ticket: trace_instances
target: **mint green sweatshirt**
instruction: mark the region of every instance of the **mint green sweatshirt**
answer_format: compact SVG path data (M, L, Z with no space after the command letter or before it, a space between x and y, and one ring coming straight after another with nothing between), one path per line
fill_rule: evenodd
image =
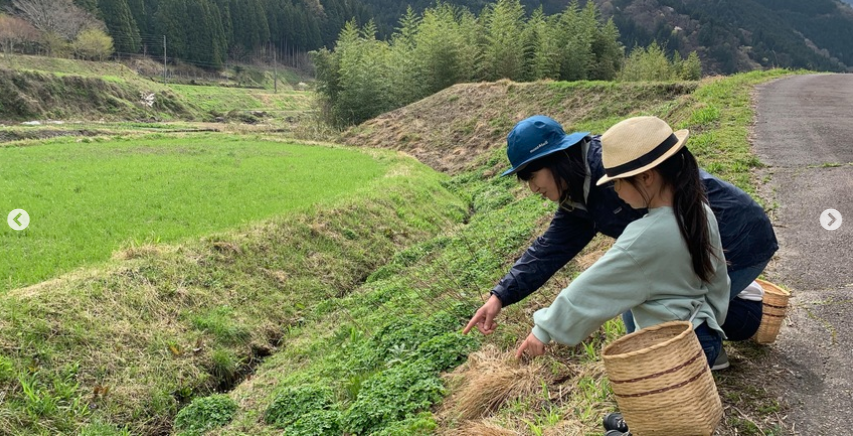
M706 205L711 243L715 255L712 260L715 271L709 283L704 283L694 272L689 250L679 230L674 211L670 206L651 209L644 217L629 224L610 250L601 258L562 290L551 306L535 311L533 333L540 341L547 343L553 340L562 344L575 345L581 342L605 322L628 310L632 311L637 327L642 328L673 320L688 320L694 307L700 307L693 321L694 329L704 322L725 337L720 326L725 319L729 301L729 282L716 219L710 208Z

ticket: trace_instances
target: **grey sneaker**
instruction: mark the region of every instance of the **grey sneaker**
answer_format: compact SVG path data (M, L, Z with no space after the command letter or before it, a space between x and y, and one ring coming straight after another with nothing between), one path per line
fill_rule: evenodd
M618 430L610 430L605 433L604 432L604 436L631 436L631 432L622 432Z
M717 371L725 369L730 366L727 354L724 348L721 348L720 352L716 358L711 368L712 371Z

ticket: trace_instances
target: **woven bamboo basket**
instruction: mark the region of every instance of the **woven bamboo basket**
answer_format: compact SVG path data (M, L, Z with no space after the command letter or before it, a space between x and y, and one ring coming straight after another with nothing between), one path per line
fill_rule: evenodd
M704 353L689 321L671 321L643 329L618 339L604 349L603 356L606 371L619 408L633 435L638 436L654 435L665 436L710 436L722 418L722 405Z
M787 311L788 303L791 293L769 282L757 278L756 280L764 290L763 303L763 310L761 322L754 339L758 344L768 344L775 341Z

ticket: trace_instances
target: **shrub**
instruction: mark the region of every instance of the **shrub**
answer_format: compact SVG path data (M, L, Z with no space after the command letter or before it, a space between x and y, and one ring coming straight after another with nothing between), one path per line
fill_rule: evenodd
M396 366L381 372L363 384L357 400L353 404L341 417L341 423L344 431L355 434L371 434L408 417L412 416L415 411L426 409L443 398L444 390L442 383L435 371L422 360L411 364Z
M701 62L696 52L691 52L687 59L682 59L677 50L670 61L662 49L657 43L652 43L648 48L636 47L625 61L623 68L619 75L619 80L626 81L658 81L681 80L697 80L701 78L702 72Z
M277 394L271 405L266 409L265 422L280 428L288 428L292 425L301 428L308 421L295 425L302 417L309 421L308 415L312 413L318 414L309 420L316 421L320 418L331 418L333 414L319 414L324 411L333 411L334 399L334 392L329 387L314 385L309 385L285 389Z
M317 410L302 416L286 428L285 434L288 436L320 436L337 434L341 433L339 424L340 416L340 412L333 410Z
M417 355L424 363L436 371L444 371L455 367L465 362L469 353L475 350L478 346L478 342L475 336L464 335L457 332L451 332L433 338L425 342L418 348Z
M193 435L200 434L208 430L225 425L232 419L237 409L237 404L227 395L219 394L206 397L194 399L190 405L182 409L177 415L175 419L175 427L181 434L188 435Z
M78 36L76 40L72 42L71 47L77 57L84 59L101 61L106 59L114 53L113 39L103 31L98 29L88 29L81 32Z
M416 416L405 419L394 423L375 433L373 436L402 436L429 435L433 434L437 428L437 424L434 419L431 413L427 412L422 412Z
M393 355L392 350L403 348L413 350L432 338L453 330L458 327L459 321L452 315L445 312L439 312L426 321L410 316L402 317L382 327L371 339L371 348L378 351L380 360L385 360Z

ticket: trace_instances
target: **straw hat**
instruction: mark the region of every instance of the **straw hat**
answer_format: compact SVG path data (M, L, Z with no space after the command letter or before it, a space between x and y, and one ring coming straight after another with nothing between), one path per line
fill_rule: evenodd
M689 131L685 129L674 132L666 122L656 117L645 116L630 118L622 121L608 129L601 137L602 149L602 160L606 175L598 181L596 185L601 185L615 179L629 177L643 172L657 166L680 150L689 136Z

